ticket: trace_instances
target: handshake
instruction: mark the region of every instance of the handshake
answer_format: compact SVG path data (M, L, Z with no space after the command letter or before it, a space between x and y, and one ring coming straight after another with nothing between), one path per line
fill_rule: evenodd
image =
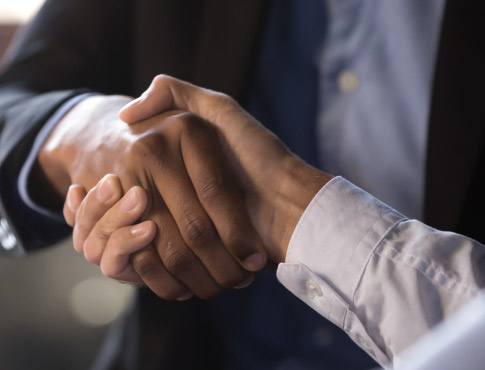
M134 100L121 96L90 96L74 107L57 125L39 153L39 163L56 197L53 202L61 203L65 195L64 214L67 223L73 227L74 248L90 262L99 265L106 276L119 280L145 284L161 298L185 300L195 295L206 299L217 294L221 288L243 288L251 283L255 273L268 263L277 264L284 261L289 241L302 214L314 196L331 177L305 163L286 148L282 142L227 96L166 76L157 76L145 94Z

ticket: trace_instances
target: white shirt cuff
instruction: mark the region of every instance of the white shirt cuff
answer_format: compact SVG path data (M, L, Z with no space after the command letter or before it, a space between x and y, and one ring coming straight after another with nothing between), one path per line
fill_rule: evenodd
M404 216L341 177L335 177L318 192L303 214L290 240L285 263L279 264L277 274L280 282L289 290L322 315L346 331L362 347L382 363L388 360L372 342L355 336L362 330L346 330L361 324L349 308L352 304L353 296L369 260L379 242L396 224L405 219Z

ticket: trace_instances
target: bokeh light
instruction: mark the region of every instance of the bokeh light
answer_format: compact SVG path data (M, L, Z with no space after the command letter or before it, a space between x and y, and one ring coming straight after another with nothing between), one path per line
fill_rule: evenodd
M38 10L44 1L44 0L0 0L0 23L23 23L31 18L34 13Z

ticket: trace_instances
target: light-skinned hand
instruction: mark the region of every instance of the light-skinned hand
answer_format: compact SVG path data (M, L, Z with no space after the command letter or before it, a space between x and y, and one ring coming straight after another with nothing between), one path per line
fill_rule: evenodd
M116 226L125 227L127 219L98 223L101 216L115 204L123 192L131 197L132 215L138 213L132 208L145 202L148 206L140 217L141 221L154 221L157 230L151 245L132 254L130 258L134 271L160 298L175 299L188 296L191 292L200 297L207 298L217 294L221 287L234 287L252 280L252 272L265 266L265 251L258 235L252 225L230 171L216 131L197 116L181 111L158 114L134 126L128 126L113 113L126 103L126 97L89 97L71 110L56 127L44 145L39 156L39 163L52 185L61 194L66 191L70 182L80 185L84 189L91 189L86 196L87 200L76 220L73 237L76 250L83 252L88 261L97 264L101 263L104 250ZM119 175L120 185L109 177L93 188L106 173ZM119 274L124 281L134 278L133 271ZM127 192L132 186L139 186L138 190ZM99 206L93 208L94 198ZM138 218L133 218L128 222L135 222Z

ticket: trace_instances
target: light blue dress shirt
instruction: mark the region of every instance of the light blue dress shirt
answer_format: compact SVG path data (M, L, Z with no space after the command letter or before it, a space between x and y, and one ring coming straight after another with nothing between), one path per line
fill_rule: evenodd
M420 218L422 213L427 128L434 63L445 0L328 0L279 0L272 3L266 32L247 109L284 141L290 149L307 161L330 173L344 176L409 217ZM323 322L288 299L284 300L279 292L267 283L266 289L258 293L254 288L254 301L266 302L264 306L242 318L253 325L227 333L236 347L244 349L245 357L237 359L242 369L257 361L246 338L254 338L257 322L269 330L259 343L274 350L274 361L260 368L298 369L367 368L369 364L359 357L355 347L341 338L339 329ZM284 315L299 318L297 322L282 321L283 314L270 315L278 301L285 304ZM264 287L260 273L259 284Z
M444 4L444 0L328 0L328 22L325 45L318 60L320 81L319 112L317 123L317 136L320 166L328 172L343 176L405 215L412 218L421 219L423 211L424 178L428 120L433 70Z

